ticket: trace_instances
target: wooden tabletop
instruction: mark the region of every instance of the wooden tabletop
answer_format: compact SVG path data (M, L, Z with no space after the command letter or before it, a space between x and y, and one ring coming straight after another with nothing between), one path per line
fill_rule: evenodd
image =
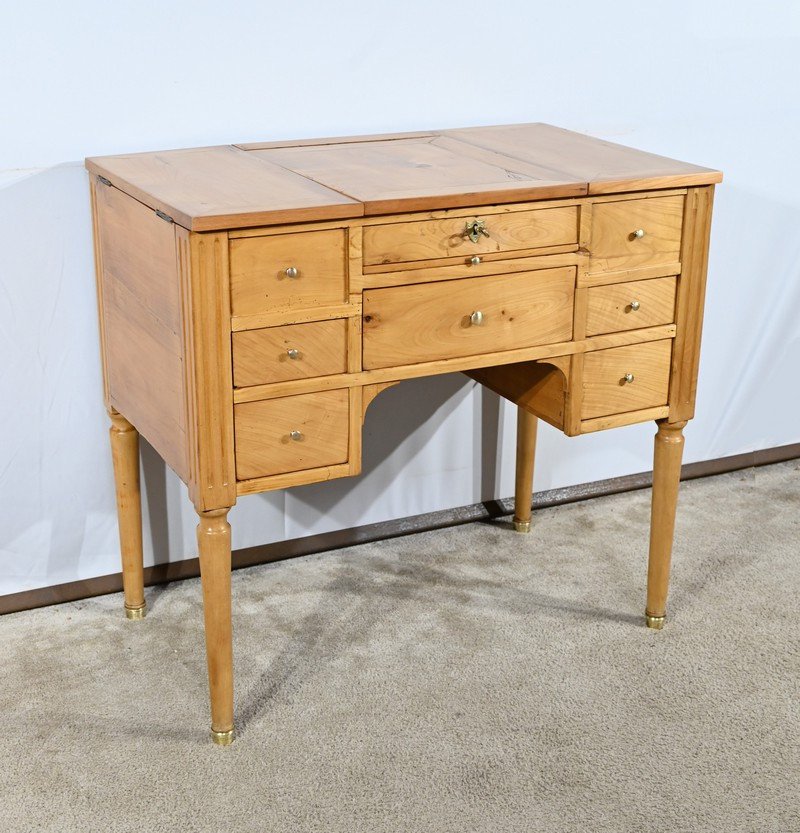
M720 183L722 173L543 124L534 123L411 133L250 144L89 158L86 167L143 203L172 217L175 222L196 232L417 211Z

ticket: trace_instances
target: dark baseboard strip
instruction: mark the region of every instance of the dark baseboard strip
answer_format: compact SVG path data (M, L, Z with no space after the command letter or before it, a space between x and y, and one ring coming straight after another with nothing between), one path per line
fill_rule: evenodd
M232 553L233 568L238 569L360 544L509 515L513 512L513 498L506 498L431 513L237 550ZM0 596L0 615L122 591L121 572L73 582ZM544 508L650 487L653 472L643 472L534 494L533 508ZM800 443L688 464L682 467L682 480L688 480L800 458ZM144 568L145 584L149 586L200 576L198 558L191 559Z

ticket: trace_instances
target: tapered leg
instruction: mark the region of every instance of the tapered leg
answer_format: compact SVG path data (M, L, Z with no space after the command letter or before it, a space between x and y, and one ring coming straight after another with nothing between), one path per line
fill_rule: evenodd
M204 606L205 633L211 708L211 736L215 743L225 745L232 743L234 735L233 710L233 678L231 600L231 538L227 515L229 509L200 512L197 533Z
M655 441L649 559L648 568L646 618L647 626L656 629L663 627L666 615L666 605L674 531L684 438L682 434L686 421L670 424L665 421L659 421Z
M139 474L139 434L129 421L114 409L109 409L112 422L110 436L115 480L125 605L125 612L128 619L142 619L147 611L144 596L141 505Z
M514 527L517 532L524 533L529 532L531 527L533 475L538 418L520 406L517 411L517 439L516 462L515 501Z

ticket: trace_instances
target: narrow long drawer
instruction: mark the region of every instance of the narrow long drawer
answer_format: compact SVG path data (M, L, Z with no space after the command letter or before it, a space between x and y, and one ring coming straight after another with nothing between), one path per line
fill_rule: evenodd
M295 309L343 303L346 299L346 268L345 251L346 233L344 229L328 230L232 239L230 245L231 306L233 315L257 314L279 309Z
M575 267L564 267L508 275L463 279L396 288L367 290L363 294L363 365L366 370L493 352L570 340L572 336Z
M242 480L342 463L348 461L348 390L334 390L234 405L235 453L237 479Z
M366 266L461 256L467 257L489 253L533 249L544 247L577 243L577 206L567 206L554 208L465 217L455 217L381 225L364 226L363 241L363 261ZM469 237L470 229L474 229L474 240Z
M655 279L598 286L588 289L586 335L590 336L672 323L674 319L676 287L676 276Z
M665 405L668 397L672 339L663 340L586 353L584 358L581 418L587 419Z
M241 387L342 373L347 371L346 350L346 322L343 318L326 321L280 326L246 331L234 332L232 340L234 387Z
M597 203L592 208L590 255L590 272L612 271L671 264L679 262L684 199L683 195L670 196Z

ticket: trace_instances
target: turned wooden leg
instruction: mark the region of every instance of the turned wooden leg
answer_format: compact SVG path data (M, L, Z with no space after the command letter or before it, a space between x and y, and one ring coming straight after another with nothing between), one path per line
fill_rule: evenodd
M227 520L228 508L204 512L200 512L197 533L204 606L205 633L211 708L211 737L216 744L225 745L232 743L234 736L233 709L233 678L231 600L231 530Z
M115 410L110 408L109 413L112 421L110 436L115 481L125 606L125 612L128 619L136 620L145 617L146 605L144 597L141 504L139 473L139 434L127 419Z
M521 407L517 408L517 437L516 460L515 501L514 527L517 532L524 533L530 532L531 527L533 475L537 428L537 417Z
M665 620L670 568L684 439L682 431L687 422L668 423L664 421L658 421L658 431L655 438L650 540L647 589L646 623L649 628L662 629Z

